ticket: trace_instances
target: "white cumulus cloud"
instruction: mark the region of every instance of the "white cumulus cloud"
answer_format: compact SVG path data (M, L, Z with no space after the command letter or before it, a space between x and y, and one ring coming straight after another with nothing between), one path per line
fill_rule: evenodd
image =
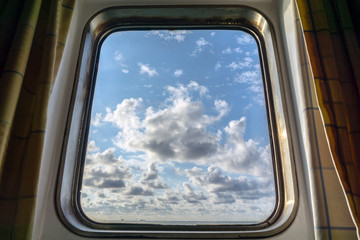
M150 64L144 64L140 62L141 63L138 63L139 68L140 66L140 74L146 74L150 77L152 77L158 75L159 75L156 70L155 68L152 68L148 65Z
M220 62L218 61L215 66L216 67L214 67L216 71L220 69L222 66Z
M117 50L114 52L114 56L113 57L115 61L123 61L123 57L122 53Z
M89 142L87 146L87 152L94 152L99 150L99 149L96 145L94 140L93 140L89 141Z
M223 100L215 100L214 105L217 115L212 116L204 114L204 107L201 101L193 101L190 94L198 93L200 97L206 96L208 92L207 88L195 82L190 82L187 86L179 85L178 87L168 86L167 90L169 94L164 108L156 110L149 106L144 113L143 120L140 119L138 109L143 99L126 99L120 104L118 104L115 110L107 109L107 114L104 119L105 122L111 122L120 129L115 140L117 146L127 151L134 152L140 151L146 153L150 159L161 161L173 160L180 161L199 160L213 154L217 151L219 140L218 133L212 133L207 130L207 126L221 119L229 110L227 103Z
M91 124L96 127L100 126L101 124L102 126L102 114L100 113L96 113L95 116L95 118L91 119Z
M204 50L206 46L211 46L212 44L204 39L205 38L201 37L196 41L196 47L194 51L192 52L191 56L195 56Z
M183 70L181 69L176 69L173 74L174 77L179 77L183 75Z
M242 45L245 44L250 44L254 43L254 39L249 35L242 35L242 36L237 38L237 43Z
M227 67L231 69L232 70L236 70L240 69L249 68L253 67L253 64L254 60L253 59L249 57L245 57L242 61L234 61L230 64Z
M128 67L124 62L124 57L122 53L120 51L116 50L113 55L113 59L120 65L122 69L120 70L124 73L128 73L129 72Z
M231 48L229 47L227 48L221 52L223 53L221 54L231 54L232 52Z
M186 30L180 30L168 31L162 30L164 31L149 31L151 32L147 33L147 36L155 36L161 39L169 41L171 40L175 40L180 43L184 41L187 35L191 34L193 32Z

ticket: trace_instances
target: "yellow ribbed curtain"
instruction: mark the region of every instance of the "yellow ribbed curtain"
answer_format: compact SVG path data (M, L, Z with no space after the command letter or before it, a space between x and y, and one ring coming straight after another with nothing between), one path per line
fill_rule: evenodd
M64 46L73 10L74 0L1 0L0 5L0 134L0 239L28 239L31 233L31 229L37 192L37 185L46 124L47 106L53 83L56 77Z
M356 226L359 238L360 218L360 50L359 46L360 42L359 33L360 0L297 0L300 15L312 69L319 105L323 118L323 122L326 132L334 163L344 189L349 206Z

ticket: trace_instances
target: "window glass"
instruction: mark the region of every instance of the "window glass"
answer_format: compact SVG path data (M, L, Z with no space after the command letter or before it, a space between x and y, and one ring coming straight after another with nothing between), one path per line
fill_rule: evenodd
M108 223L146 223L191 225L196 224L253 224L265 221L275 209L276 195L266 104L257 43L251 35L239 30L189 30L153 31L125 31L113 33L106 38L101 47L91 112L91 116L81 188L80 205L85 215L94 221Z

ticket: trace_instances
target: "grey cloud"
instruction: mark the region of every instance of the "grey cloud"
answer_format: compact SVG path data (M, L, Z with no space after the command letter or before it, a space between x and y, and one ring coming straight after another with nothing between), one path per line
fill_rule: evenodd
M84 176L83 185L88 187L99 188L121 188L125 187L125 181L132 178L129 168L125 166L123 159L116 159L114 155L115 148L110 148L102 152L98 152L94 154L88 155L87 158L90 163L87 162L84 169Z
M187 129L182 130L184 131L171 132L170 127L161 129L160 126L158 130L149 136L148 134L148 139L144 139L145 141L141 143L138 147L143 149L156 155L161 160L174 159L182 161L194 160L202 158L211 155L217 151L218 144L218 140L217 136L213 136L203 128L201 129L195 129L190 126L186 126ZM167 133L167 136L164 135Z
M143 196L152 196L153 194L153 192L152 191L147 189L143 189L142 187L138 186L131 186L130 189L129 189L124 193L128 195Z
M125 187L125 184L123 180L119 179L113 180L115 179L107 179L103 180L99 185L96 186L99 188L121 188Z
M151 188L158 189L167 189L168 187L168 185L160 180L153 180L148 182L147 181L146 185Z
M88 177L83 179L83 184L84 186L95 187L96 185L96 178L90 178Z
M184 194L182 194L182 198L188 202L189 203L199 203L204 200L207 200L207 198L203 193L199 191L199 192L194 191L194 189L187 183L183 183L184 190Z
M215 197L213 201L215 203L235 202L235 198L238 199L259 199L265 197L270 197L274 195L273 180L268 178L266 181L260 181L259 179L246 177L244 176L236 178L232 178L228 176L224 176L220 170L214 167L209 167L207 172L201 171L197 168L190 169L185 171L186 175L190 178L191 182L196 186L201 187L208 192L213 194Z
M83 184L83 185L88 187L105 188L123 188L125 185L124 181L121 179L104 179L96 177L88 177L84 179Z
M158 156L159 156L160 159L170 159L175 157L175 152L171 145L171 142L169 141L164 140L164 141L153 139L148 139L146 142L140 143L137 145L133 145L133 147L137 147L138 148L152 153Z
M160 178L158 174L158 170L155 163L150 163L148 167L148 171L145 173L143 175L140 181L141 183L142 184L147 186L151 188L158 189L166 189L168 188L167 184L163 182L162 178Z
M257 200L263 198L271 198L273 202L275 198L275 192L273 188L266 188L266 186L263 187L265 188L261 189L258 189L250 191L236 193L238 198L240 199L247 200L252 200L250 201ZM265 185L267 184L263 184Z
M154 163L150 163L152 164L149 164L148 170L147 172L143 174L143 176L142 180L146 181L149 180L153 180L157 178L158 176L158 170L156 168L156 164Z
M171 192L167 192L161 197L157 197L157 200L161 202L163 202L169 204L178 204L180 200L180 199L176 193Z
M111 164L115 163L120 164L122 164L122 160L118 159L116 159L114 154L115 148L109 148L102 152L98 152L91 154L88 153L86 157L87 160L86 165L97 164L95 163Z
M229 194L218 192L219 193L215 193L214 196L215 196L212 201L215 204L231 204L236 202L236 201L233 195L231 194Z
M97 193L97 196L100 198L107 198L107 196L103 193Z

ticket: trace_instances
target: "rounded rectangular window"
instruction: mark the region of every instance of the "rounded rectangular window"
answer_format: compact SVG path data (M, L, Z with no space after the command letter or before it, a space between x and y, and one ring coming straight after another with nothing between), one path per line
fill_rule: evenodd
M239 30L192 30L121 31L110 34L101 45L95 86L92 100L90 124L81 187L80 206L87 218L100 223L129 223L174 225L239 224L259 224L270 218L276 207L276 190L274 180L274 169L263 81L257 42L250 34Z
M93 237L170 238L214 238L227 239L271 236L285 229L294 218L297 207L297 187L285 108L278 66L276 47L271 28L266 19L259 13L252 9L236 6L223 7L189 6L177 7L127 7L106 9L94 15L85 27L83 35L64 141L57 193L57 207L59 216L67 227L80 235Z

